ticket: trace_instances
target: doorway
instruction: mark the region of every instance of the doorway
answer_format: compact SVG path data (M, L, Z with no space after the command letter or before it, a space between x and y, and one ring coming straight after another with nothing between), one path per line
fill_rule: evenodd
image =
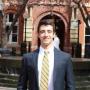
M41 19L54 19L55 25L56 35L58 36L60 44L59 43L59 47L62 51L64 49L64 45L65 35L65 26L63 20L59 17L55 15L52 16L51 14L49 15L47 15Z

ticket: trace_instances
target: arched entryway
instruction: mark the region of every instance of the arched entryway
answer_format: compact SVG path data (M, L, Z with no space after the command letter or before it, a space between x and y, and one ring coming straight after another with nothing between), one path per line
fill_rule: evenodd
M64 36L65 32L65 27L64 23L62 19L56 15L53 15L53 17L51 14L47 15L40 20L45 19L54 19L55 25L55 27L56 33L59 39L60 43L59 47L60 47L61 50L63 50L64 46L65 34Z

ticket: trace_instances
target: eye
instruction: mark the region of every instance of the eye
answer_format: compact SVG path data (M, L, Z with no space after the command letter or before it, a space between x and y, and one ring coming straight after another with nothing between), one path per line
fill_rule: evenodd
M42 30L38 32L40 33L41 34L42 34L46 31Z
M52 33L52 30L48 30L48 33Z

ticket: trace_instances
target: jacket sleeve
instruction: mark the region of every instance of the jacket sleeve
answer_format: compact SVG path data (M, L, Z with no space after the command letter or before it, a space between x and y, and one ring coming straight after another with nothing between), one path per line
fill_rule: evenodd
M65 85L66 90L75 90L75 83L73 70L72 62L71 57L68 57L66 69L65 80L66 81L65 83L66 87Z
M20 74L17 87L17 90L27 90L27 83L28 79L27 68L27 61L25 57L24 56L21 62L23 63L21 63L21 67Z

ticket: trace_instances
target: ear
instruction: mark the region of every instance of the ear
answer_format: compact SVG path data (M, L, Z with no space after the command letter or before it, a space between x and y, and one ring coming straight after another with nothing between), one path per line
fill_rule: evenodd
M56 34L55 32L54 35L54 39L56 35Z

